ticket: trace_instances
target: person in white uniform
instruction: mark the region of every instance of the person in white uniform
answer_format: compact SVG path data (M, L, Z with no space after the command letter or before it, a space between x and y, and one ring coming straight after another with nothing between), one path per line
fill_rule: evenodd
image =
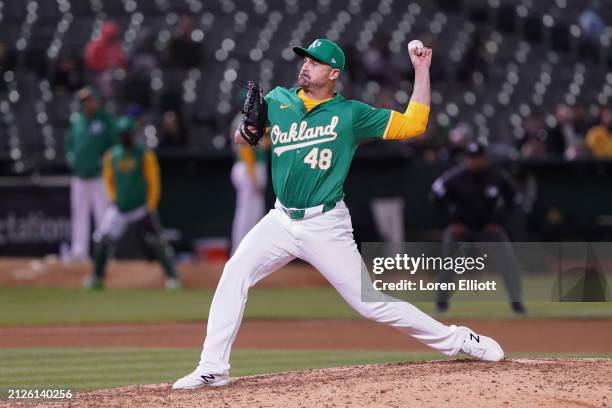
M265 213L265 192L267 184L268 174L267 164L269 153L269 139L263 139L259 147L254 149L248 146L240 145L235 145L236 159L231 171L231 179L236 191L236 201L234 217L232 227L232 246L231 253L233 254L244 237L263 217Z
M328 39L317 39L308 48L294 47L293 51L304 59L298 78L299 87L289 89L277 87L266 95L268 124L271 141L271 176L277 199L275 207L247 234L225 267L211 304L206 335L199 363L194 371L174 383L173 389L193 389L206 386L221 386L229 383L230 351L241 323L249 288L296 257L311 264L327 279L351 307L367 318L390 326L449 356L462 352L477 359L488 361L501 361L505 355L496 340L475 333L466 327L449 326L437 321L410 304L383 297L381 301L367 302L362 300L362 273L363 261L355 243L349 212L343 200L343 185L357 145L365 139L404 139L420 135L425 131L430 109L429 69L431 61L431 48L412 49L408 52L416 73L411 101L404 113L385 109L376 109L362 102L345 99L333 90L345 64L344 53L338 45ZM235 140L243 143L241 131L236 131ZM260 131L251 125L252 133Z
M104 184L101 176L103 155L107 149L114 145L117 141L114 116L109 113L101 107L98 97L91 88L87 87L78 91L77 96L81 104L81 110L71 121L69 129L65 138L65 155L67 163L72 173L71 184L71 216L72 238L70 255L72 260L85 260L89 258L89 254L91 234L91 220L92 212L96 228L100 226L105 212L109 204L104 188Z

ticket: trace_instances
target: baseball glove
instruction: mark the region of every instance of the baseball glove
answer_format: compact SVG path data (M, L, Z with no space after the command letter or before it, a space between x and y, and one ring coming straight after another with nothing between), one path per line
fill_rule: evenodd
M253 81L248 81L246 97L242 111L243 116L239 126L239 131L243 138L252 146L257 146L259 142L263 138L265 131L265 126L267 118L267 104L263 96L263 92L259 84ZM248 128L249 125L256 128L255 132Z

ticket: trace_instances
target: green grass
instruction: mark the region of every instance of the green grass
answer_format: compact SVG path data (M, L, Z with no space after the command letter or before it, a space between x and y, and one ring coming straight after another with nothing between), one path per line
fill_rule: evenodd
M6 390L10 388L44 387L69 388L77 390L85 390L117 387L127 385L156 383L173 381L193 370L199 357L199 350L191 349L161 349L59 348L55 349L40 348L36 349L10 349L0 350L0 399L5 396ZM285 350L237 350L232 355L232 377L317 368L363 364L375 364L420 361L445 358L440 353L403 352L371 352L316 350L289 351ZM585 354L515 353L509 357L612 357L612 353L602 354L589 353Z
M39 349L20 349L0 350L0 390L17 387L68 387L79 390L119 387L123 385L157 383L176 380L194 369L199 357L199 350L189 349L89 349L85 348L73 349ZM338 351L238 350L232 353L232 376L239 376L357 364L372 364L407 361L416 361L442 358L440 354L432 353L372 352Z
M119 290L89 291L81 289L27 288L0 288L0 325L94 323L125 322L201 321L206 320L213 290L193 290L171 291L139 289L135 290L125 289ZM245 318L284 319L347 319L359 318L332 288L298 288L293 289L254 289L250 291ZM527 304L531 318L612 318L612 303L533 303ZM454 318L513 318L506 303L471 303L457 302L452 304L450 313L443 317ZM429 314L434 309L431 303L416 304Z

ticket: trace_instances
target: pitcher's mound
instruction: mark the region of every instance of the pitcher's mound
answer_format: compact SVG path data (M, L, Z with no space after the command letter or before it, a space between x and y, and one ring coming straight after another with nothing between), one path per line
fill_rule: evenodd
M135 407L250 407L463 407L612 407L612 359L517 359L498 363L485 363L466 360L459 360L345 367L236 378L226 387L188 391L172 391L168 383L80 393L72 403L80 407Z

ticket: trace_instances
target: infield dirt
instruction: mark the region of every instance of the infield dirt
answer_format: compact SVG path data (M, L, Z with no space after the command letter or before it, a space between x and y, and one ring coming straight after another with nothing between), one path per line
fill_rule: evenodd
M326 349L392 351L431 351L431 349L387 326L364 320L251 320L243 322L236 340L235 348L266 349ZM202 323L118 324L96 324L40 326L0 326L0 347L158 347L201 348L206 326ZM480 333L493 336L499 340L506 352L554 352L585 353L589 352L612 353L612 342L609 337L612 332L612 320L546 320L542 319L500 320L463 320L457 321L444 321L449 324L460 324L465 325Z
M72 401L46 403L0 401L0 407L192 407L196 406L217 407L503 407L612 407L612 359L517 359L495 364L461 360L345 367L236 378L226 388L173 392L170 383L132 386L79 393ZM236 348L392 350L425 350L423 346L390 328L366 321L324 320L291 321L287 320L245 321L237 339ZM0 347L200 347L204 334L204 323L169 323L30 326L5 326L0 328ZM507 352L612 352L612 322L608 319L520 319L516 320L460 320L462 324L499 339ZM78 287L89 270L89 265L64 266L59 263L24 260L0 261L0 284L4 286ZM153 274L146 264L133 263L129 275L111 267L109 287L160 287L163 282L160 270ZM302 265L292 265L276 280L270 279L265 286L282 287L290 283L299 286L327 286L318 273L305 273ZM183 269L185 287L214 287L223 265L211 265L205 274L197 267Z
M596 359L540 359L517 359L494 364L462 360L345 367L236 378L226 387L204 389L193 391L172 391L170 383L126 387L80 393L71 402L46 404L34 403L21 403L10 406L63 407L185 407L204 406L208 408L220 407L471 407L609 407L612 402L612 360Z

